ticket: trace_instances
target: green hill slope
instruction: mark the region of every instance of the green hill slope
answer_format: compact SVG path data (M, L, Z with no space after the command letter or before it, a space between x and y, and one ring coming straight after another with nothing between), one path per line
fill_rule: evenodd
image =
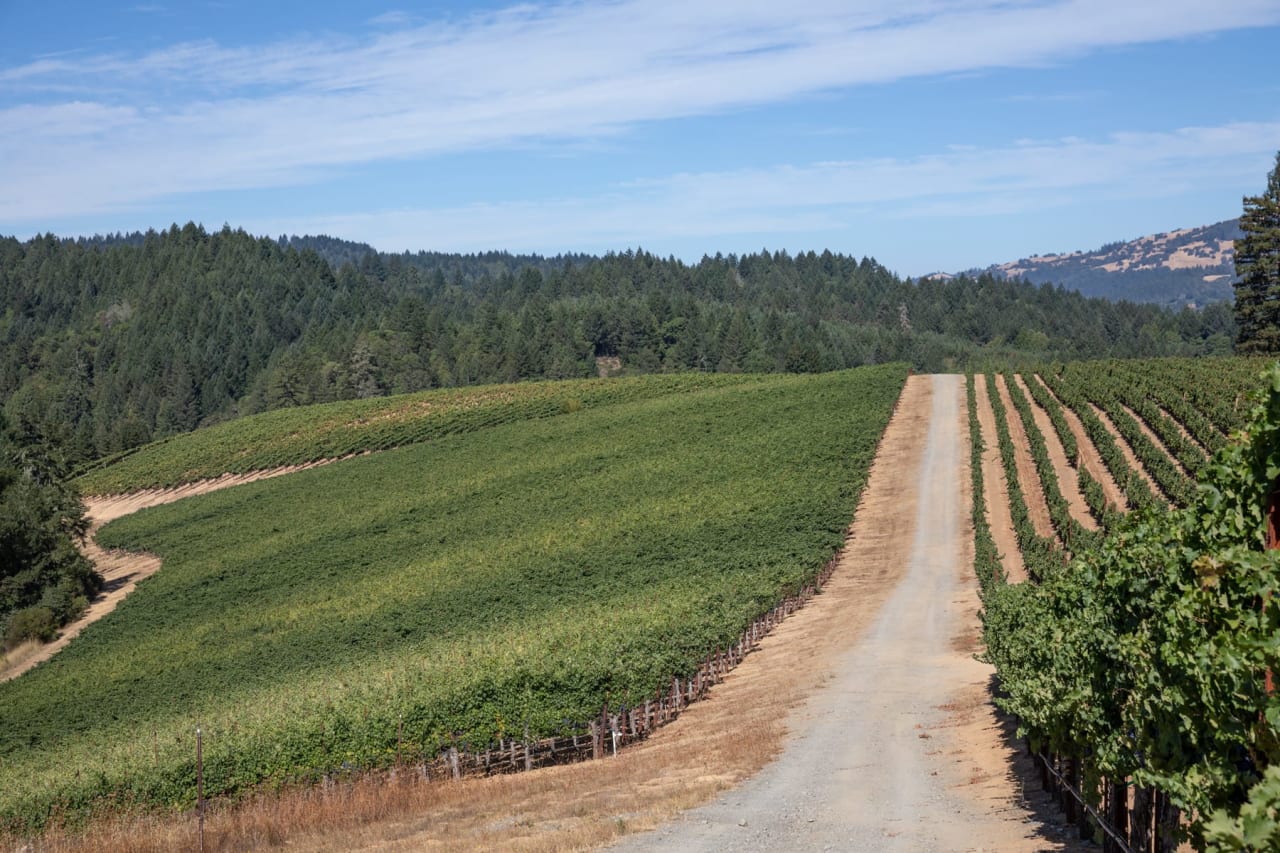
M393 448L515 421L557 416L577 410L741 384L753 378L742 375L692 373L612 379L571 380L430 391L384 398L345 401L279 410L238 419L102 460L76 480L84 494L111 494L180 484L227 473L242 473Z
M0 826L18 831L108 808L190 806L194 793L192 731L204 726L207 789L225 795L268 781L316 778L327 771L385 766L394 756L401 719L408 754L432 755L452 737L478 744L524 727L542 735L598 712L602 702L622 703L652 694L817 571L840 544L907 369L893 365L823 375L744 378L732 385L594 407L555 417L506 423L147 510L106 527L103 544L152 550L164 557L165 567L52 661L0 687Z

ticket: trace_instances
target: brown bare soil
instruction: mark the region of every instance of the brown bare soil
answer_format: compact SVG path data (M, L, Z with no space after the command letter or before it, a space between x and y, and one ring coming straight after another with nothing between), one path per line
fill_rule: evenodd
M103 524L145 508L176 501L183 498L323 465L335 460L323 460L310 463L242 474L228 474L167 489L146 490L124 495L89 497L84 500L91 526L88 537L81 545L81 550L95 565L105 580L104 589L93 599L85 612L76 620L64 627L57 638L20 656L7 655L5 665L0 671L0 681L16 678L50 658L76 638L89 625L113 611L135 588L137 584L160 569L161 561L152 554L100 549L93 537Z
M1018 375L1013 378L1027 398L1031 409L1034 421L1045 443L1046 449L1058 480L1060 491L1067 502L1070 515L1085 528L1091 530L1095 530L1099 527L1092 515L1081 491L1077 472L1068 459L1065 450L1049 416L1033 398L1027 386L1025 377Z
M1156 448L1166 456L1184 476L1190 476L1190 474L1176 457L1139 414L1122 403L1121 407L1138 425L1140 430Z
M1000 454L994 413L990 405L985 375L977 374L974 378L976 408L984 446L981 462L988 524L992 538L1001 557L1001 563L1007 581L1011 583L1026 581L1027 575L1010 512L1007 483Z
M1007 425L1014 448L1018 479L1024 494L1030 519L1037 534L1043 537L1056 540L1056 533L1052 525L1041 483L1029 450L1029 443L1021 419L1013 405L1006 386L1007 378L1004 374L996 374L996 384L998 393L1005 408Z
M1055 850L1079 853L1097 848L1074 838L1073 827L1064 826L1055 799L1038 785L1036 764L1016 735L1017 721L997 709L993 702L993 671L984 665L983 670L991 675L984 684L973 678L940 710L946 711L946 720L939 728L939 749L950 764L948 775L955 789L992 815L1007 814L1019 817L1030 831L1020 834L1009 830L997 837L974 836L955 848L980 851ZM967 546L963 553L960 590L952 605L974 629L957 636L953 649L971 659L983 650L979 614L981 605L977 578L973 572L973 530L970 513L964 528ZM971 481L966 480L962 487L967 502L972 500Z
M1062 403L1040 376L1036 375L1032 380L1041 384L1049 395L1059 402L1065 419L1075 438L1080 452L1080 466L1101 485L1106 502L1122 512L1128 511L1127 500L1108 469L1103 462L1095 446L1089 437L1078 415Z
M1011 731L992 702L990 679L993 672L987 665L973 666L973 657L983 651L978 580L974 572L974 532L971 512L966 511L961 518L962 542L956 564L958 579L949 609L958 616L959 629L951 640L951 650L965 659L964 668L986 679L972 677L939 708L946 716L934 731L939 737L938 750L948 761L948 779L953 790L991 815L1014 814L1025 820L1030 804L1018 795L1025 795L1014 767L1018 754ZM981 838L981 847L994 850L1030 849L1029 836L1005 828L1001 836ZM959 485L964 509L972 507L972 479L962 475ZM985 403L994 433L994 417L986 397L985 377L975 377L975 393L978 378L983 379L983 396L976 402ZM966 447L960 448L964 470L973 464ZM1001 468L998 447L993 462ZM960 434L966 433L968 425L963 419ZM984 486L987 479L984 460ZM1002 475L997 478L1004 488ZM1039 830L1043 840L1043 825Z
M1100 407L1090 403L1090 407L1111 435L1122 453L1129 468L1137 472L1147 485L1157 500L1168 502L1163 492L1140 463L1129 444L1124 438L1110 418Z
M1157 407L1161 414L1163 416L1173 423L1185 440L1198 449L1207 459L1210 454L1204 445L1192 434L1187 429L1181 421L1173 415L1170 411L1163 407Z

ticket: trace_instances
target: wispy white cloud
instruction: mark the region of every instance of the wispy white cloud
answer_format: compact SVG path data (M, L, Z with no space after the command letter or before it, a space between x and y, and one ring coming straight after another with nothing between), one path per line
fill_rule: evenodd
M139 55L117 53L52 57L0 70L0 96L13 105L0 111L0 222L29 222L124 208L178 193L296 184L351 165L547 140L599 139L642 122L716 113L874 82L1053 62L1100 47L1179 38L1280 21L1278 0L1234 0L1229 4L1207 4L1199 0L1140 0L1119 5L1105 0L822 0L787 5L757 0L690 3L685 0L628 0L598 4L524 5L467 18L355 37L291 40L252 49L197 41Z
M596 196L533 202L529 201L251 221L246 225L263 233L336 233L393 251L429 248L466 252L501 247L524 251L596 250L641 245L659 249L677 239L774 234L803 234L857 231L868 219L1004 215L1040 212L1073 202L1084 189L1112 201L1161 198L1173 193L1259 178L1269 165L1280 140L1280 121L1186 128L1160 133L1118 133L1106 138L1027 141L1002 147L953 149L910 159L883 158L674 175L663 179L628 183Z
M415 17L409 13L401 10L391 10L373 17L366 22L372 26L389 27L403 27L411 25L416 21Z

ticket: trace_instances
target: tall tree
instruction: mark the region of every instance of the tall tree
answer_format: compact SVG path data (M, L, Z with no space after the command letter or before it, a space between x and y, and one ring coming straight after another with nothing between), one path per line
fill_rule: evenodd
M1235 264L1238 280L1235 286L1235 301L1238 332L1236 350L1241 353L1280 353L1280 152L1276 152L1276 167L1269 173L1266 190L1260 195L1244 197L1240 226L1244 236L1235 241Z
M12 429L0 417L0 637L6 650L28 639L50 640L57 627L79 614L102 584L102 578L76 547L76 541L84 536L89 526L78 494L67 485L60 451L45 444L40 437Z

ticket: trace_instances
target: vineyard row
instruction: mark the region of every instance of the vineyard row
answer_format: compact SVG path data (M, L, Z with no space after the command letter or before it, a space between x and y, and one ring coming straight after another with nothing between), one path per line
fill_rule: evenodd
M1185 842L1200 850L1274 849L1280 842L1280 702L1264 677L1280 668L1280 614L1258 604L1280 589L1280 557L1265 549L1264 518L1273 470L1280 469L1280 425L1272 417L1280 403L1280 366L1266 377L1269 405L1254 405L1250 396L1265 365L1255 360L1233 359L1211 362L1141 361L1080 363L981 379L986 395L972 376L967 386L973 459L980 460L987 440L999 443L1001 466L995 471L973 464L975 568L982 590L986 659L995 665L1002 689L996 703L1015 716L1044 781L1082 836L1100 841L1105 851L1171 851ZM996 541L1015 542L1028 568L1028 583L1007 583ZM992 531L993 475L1005 479L1012 531ZM1027 506L1043 497L1053 535L1038 534ZM1013 435L1021 429L1032 465L1019 467ZM1107 470L1095 477L1086 467L1086 457ZM988 405L996 429L983 429Z

